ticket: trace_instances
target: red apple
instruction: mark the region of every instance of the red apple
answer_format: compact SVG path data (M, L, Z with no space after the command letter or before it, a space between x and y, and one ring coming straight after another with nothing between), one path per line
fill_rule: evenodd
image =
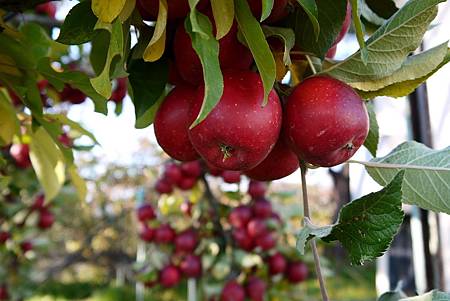
M175 86L182 85L188 85L188 83L186 83L179 73L177 68L174 62L173 61L169 61L169 68L168 83Z
M31 207L31 210L40 210L44 208L45 202L45 196L43 194L39 194L35 199L34 202Z
M154 240L156 243L163 244L167 244L172 242L175 238L176 234L172 227L168 224L163 224L156 228L155 231L154 236Z
M73 140L69 137L67 133L62 133L59 137L58 139L65 147L70 148L73 146Z
M77 89L70 86L71 85L66 84L63 90L60 94L61 100L63 101L67 101L73 104L80 104L84 102L86 98L86 95L81 91Z
M30 149L28 144L13 144L10 149L10 154L11 156L14 160L16 166L20 168L25 169L31 167L31 161L29 155Z
M153 21L157 19L159 6L159 0L137 0L136 5L140 14L144 20ZM188 0L167 0L168 8L168 20L172 21L176 19L183 18L190 12L190 9ZM198 10L199 9L203 8L207 2L206 0L201 0L197 6Z
M206 162L204 163L207 165L208 173L213 176L218 177L222 175L223 171L223 169L221 169L217 168Z
M266 192L266 184L263 182L251 180L249 184L248 191L247 190L248 193L252 198L253 199L264 197L264 196Z
M29 241L23 241L20 245L20 247L23 253L26 253L32 250L33 248L33 243Z
M308 275L308 268L305 263L298 261L297 262L293 262L289 263L286 272L286 276L289 282L294 283L298 283L302 282L306 280Z
M352 18L352 9L351 5L349 1L347 1L346 16L343 23L341 30L336 39L332 45L333 46L337 45L345 36L349 30L351 24Z
M269 201L264 198L259 198L253 202L252 207L253 214L257 217L262 218L267 218L271 217L273 212L272 209L272 205Z
M178 183L182 178L183 177L181 171L180 167L176 164L174 163L172 163L167 165L166 164L163 176L165 180L173 185Z
M161 270L159 274L159 282L163 287L168 288L176 286L180 281L181 279L181 274L177 267L176 267L172 265L168 265Z
M116 103L122 103L127 93L127 85L128 81L126 77L122 78L118 78L116 81L116 86L110 98L110 100Z
M200 257L191 254L186 256L180 264L180 269L181 271L186 277L191 278L196 278L201 276L202 272L202 263Z
M234 241L238 247L248 252L253 250L254 248L254 244L253 240L248 234L246 230L241 228L235 228L237 229L233 229L232 234Z
M235 183L239 183L241 180L241 173L240 171L224 170L221 175L224 182L231 184Z
M251 219L253 214L252 209L248 206L244 205L240 205L239 207L233 208L229 215L228 219L230 224L234 227L238 228L242 228L246 227L248 223Z
M337 50L337 45L334 46L328 50L328 52L326 54L326 58L333 59L335 57Z
M269 272L271 275L275 275L279 274L284 273L287 267L287 262L283 255L281 253L277 252L271 256L267 259L267 263L269 268Z
M4 284L0 286L0 300L9 300L9 294L8 289L6 285L7 284Z
M295 153L290 149L285 140L283 130L276 144L270 153L262 162L252 169L246 171L245 173L249 178L260 181L271 181L283 178L291 174L298 169L299 165L299 161Z
M148 221L156 218L156 214L152 205L148 204L143 204L145 205L141 205L137 210L137 216L139 221L142 222L146 222Z
M186 214L188 216L192 216L192 206L193 206L191 202L189 200L185 200L181 205L181 207L180 207L182 212Z
M201 176L202 172L202 168L201 164L199 160L195 160L197 161L186 162L181 164L181 170L184 176L195 178L197 178Z
M46 208L40 210L39 215L38 226L41 230L45 230L51 228L55 220L55 218L52 212Z
M254 218L248 223L247 228L247 232L250 237L255 238L264 234L267 232L267 226L265 220L258 218Z
M157 112L155 118L154 127L155 133L158 143L168 155L177 160L182 161L191 161L196 160L199 156L190 141L188 134L189 127L196 118L189 114L191 104L197 96L196 90L192 87L185 85L179 85L174 88L164 100Z
M182 190L186 191L191 189L195 186L197 182L197 178L187 177L182 177L182 179L177 183L177 187L181 189Z
M175 239L175 245L176 251L181 252L189 253L194 251L197 246L198 242L198 238L197 234L194 230L190 229L185 231L184 231L178 235Z
M168 180L163 179L159 179L156 183L155 185L155 189L158 193L163 194L168 194L172 192L173 190L172 184L167 181Z
M224 93L219 102L206 119L189 131L189 135L192 143L198 152L211 166L226 170L247 170L253 168L265 159L277 141L281 126L281 103L276 93L273 89L268 98L268 103L263 108L262 104L264 97L262 81L258 73L248 71L224 72ZM200 96L192 107L192 113L196 116L200 110L203 98L204 88L202 87Z
M222 290L222 292L220 297L220 301L244 301L245 299L245 291L243 287L235 280L229 280L225 285Z
M287 136L293 149L301 159L314 165L326 167L334 166L349 160L364 142L367 136L369 128L369 120L367 110L360 96L349 85L330 77L318 76L307 79L296 87L288 99L285 112L284 125Z
M263 301L266 299L264 299L266 292L267 286L265 282L260 278L256 276L251 276L247 282L246 287L245 287L248 298L252 301Z
M155 230L151 228L146 225L144 225L141 230L139 235L142 240L146 242L150 242L154 240L153 239L155 235Z
M21 98L12 90L8 89L8 93L10 97L12 104L16 107L22 104Z
M175 57L175 63L180 76L187 82L196 86L203 82L203 72L201 62L197 54L192 46L191 38L186 31L182 22L178 27L175 36L173 49ZM219 41L219 59L222 70L229 69L245 70L249 69L253 61L252 55L248 48L239 42L237 38L237 25L234 24L229 33Z
M36 6L35 8L35 12L38 14L47 15L51 18L54 19L56 14L57 9L55 5L56 4L54 4L50 2L46 2L48 3L43 3Z
M255 239L255 242L256 246L260 247L263 251L267 251L272 249L276 246L277 242L277 240L276 233L272 232L267 232L259 236Z
M288 15L287 4L288 6L288 0L274 0L273 8L272 9L271 13L268 18L263 22L267 23L274 23L282 19ZM248 0L251 9L253 14L258 20L259 21L261 17L262 11L262 1L260 0Z
M11 236L9 232L4 231L0 231L0 245L5 244L7 240L9 240Z

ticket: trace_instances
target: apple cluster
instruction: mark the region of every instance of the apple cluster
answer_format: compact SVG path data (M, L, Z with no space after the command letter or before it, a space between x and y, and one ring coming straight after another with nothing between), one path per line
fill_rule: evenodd
M173 60L170 69L169 83L174 86L157 111L154 122L154 129L158 143L167 154L175 160L186 162L203 159L209 167L216 170L239 172L257 181L270 181L286 177L298 169L300 162L317 166L330 167L348 161L364 142L367 136L369 126L368 113L362 100L350 86L336 79L325 76L311 76L292 89L290 95L282 102L274 88L265 99L262 79L257 72L252 71L253 59L251 51L238 40L238 26L234 24L228 34L219 40L219 59L223 75L224 91L217 105L199 124L193 124L202 113L205 88L203 81L203 69L199 58L192 46L192 41L182 22L175 21L187 15L189 8L188 1L181 0L169 2L169 19L176 27L172 45ZM140 0L137 5L144 19L154 20L158 9L158 1ZM287 15L291 4L281 0L275 2L271 16L266 22L276 22ZM330 50L330 58L336 46L348 31L351 15L351 8L348 4L347 15L340 33ZM215 24L208 1L201 1L197 8ZM261 16L261 1L248 1L255 16Z

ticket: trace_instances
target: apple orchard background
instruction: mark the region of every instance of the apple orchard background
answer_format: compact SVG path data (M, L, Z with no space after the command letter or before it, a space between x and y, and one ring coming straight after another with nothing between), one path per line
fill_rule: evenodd
M88 181L88 203L98 202L98 198L107 199L102 209L114 211L115 202L131 199L155 201L160 197L149 190L145 183L132 179L124 183L115 183L108 176L123 173L125 169L138 170L140 166L151 167L152 173L148 176L155 181L162 162L168 158L157 145L152 126L142 130L134 129L135 120L134 109L128 95L125 100L122 113L117 117L114 113L114 104L108 102L110 115L104 116L94 112L94 107L91 101L71 107L68 113L68 117L78 122L94 134L100 144L91 151L76 153L76 160L81 163L81 174L88 179L96 179L96 181ZM123 270L118 263L113 270L105 272L114 275L107 284L103 265L77 264L66 271L62 270L61 278L41 290L41 294L29 300L58 300L58 294L68 296L68 290L78 291L72 295L79 296L79 292L90 292L99 287L98 299L93 293L92 300L128 300L126 290L113 290L124 284L128 269L134 263L124 262ZM335 269L343 269L345 273L339 273L343 279L330 284L330 288L336 299L349 301L348 296L357 301L373 300L376 294L392 289L389 282L389 252L374 263L361 267L342 268L333 266L334 253L331 249L324 260L325 270L328 275L333 275ZM379 155L384 156L402 141L411 138L410 112L407 99L389 100L378 98L375 102L380 133ZM439 149L450 145L450 64L428 79L428 93L430 100L430 113L434 147ZM311 187L313 207L323 208L322 218L329 218L335 209L332 203L333 181L327 169L311 170L309 181ZM61 224L49 231L49 239L55 241L59 246L63 245L68 253L79 248L79 242L70 238L80 236L84 228L81 221L78 229L72 224L70 211L57 222ZM449 38L450 26L450 3L441 4L439 14L434 23L438 25L427 33L424 42L424 48L429 49ZM352 198L356 198L381 188L357 165L350 167L350 183ZM445 290L450 291L450 219L450 215L439 214L445 284ZM125 249L135 248L136 260L142 259L145 244L138 242L130 247L114 238L108 240L110 228L104 227L100 237L92 243L94 247L101 249L111 245ZM36 261L37 279L44 279L54 271L48 269L54 264L53 259L68 258L61 256L60 250L53 250L50 243L50 248L43 254L51 254L47 259L44 255ZM270 186L270 192L287 192L293 194L299 193L298 188L300 173L298 171L288 177L274 182ZM354 35L351 31L339 46L336 59L345 58L360 47ZM119 226L123 232L117 236L123 238L129 235L138 236L138 226L136 221ZM77 2L71 1L61 1L58 5L57 19L62 20ZM239 187L235 184L224 184L217 180L214 184L226 191L234 191L239 188L244 193L247 189L248 181L244 179ZM355 159L366 160L371 158L366 148L361 148L355 155ZM420 291L423 275L416 271L416 286ZM333 290L333 284L348 294L344 298ZM113 185L109 188L102 187L101 180ZM73 46L72 55L76 58L79 49ZM51 35L55 38L59 35L56 28ZM343 166L336 166L333 170L340 171ZM316 286L314 279L307 285ZM74 228L69 232L64 226ZM134 286L126 289L135 291ZM138 285L137 292L143 289Z

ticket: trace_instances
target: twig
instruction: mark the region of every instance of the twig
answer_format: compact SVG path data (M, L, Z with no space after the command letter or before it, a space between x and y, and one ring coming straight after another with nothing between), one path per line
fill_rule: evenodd
M313 73L313 74L317 74L316 68L315 67L309 55L305 55L307 59L309 65Z
M312 239L310 242L314 258L315 266L317 277L319 281L320 289L323 301L327 301L329 300L327 292L323 275L321 270L320 259L317 248L315 239ZM304 217L310 219L310 214L308 197L307 188L306 177L306 173L307 169L304 163L300 161L301 176L302 182L303 206L304 213Z

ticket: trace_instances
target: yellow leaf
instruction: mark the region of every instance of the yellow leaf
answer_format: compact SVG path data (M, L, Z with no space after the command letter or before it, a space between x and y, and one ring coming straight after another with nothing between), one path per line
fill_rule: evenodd
M276 65L276 79L277 81L281 81L285 76L288 70L284 62L284 52L273 52Z
M19 122L15 111L11 104L3 93L4 92L0 91L0 146L9 145L12 141L14 135L19 134L20 130Z
M81 201L85 201L87 193L87 188L85 180L80 176L77 169L75 165L73 165L68 168L68 172L71 179L72 184L76 190L79 198Z
M234 20L234 4L232 0L211 0L211 4L217 30L216 37L218 40L224 37L230 30L233 24Z
M102 21L106 23L110 23L117 18L122 11L125 5L127 0L92 0L92 4L91 7L94 14Z
M119 21L120 19L121 23L125 22L131 15L133 13L134 7L135 9L136 0L127 0L119 16Z
M30 153L30 158L38 179L43 188L47 200L52 200L59 192L65 180L65 164L63 155L51 137L43 127L41 127L31 134Z
M162 56L164 52L165 48L166 38L166 31L167 19L168 11L167 0L159 0L159 8L156 26L153 36L151 40L146 48L144 52L143 58L145 61L152 62L159 60Z

